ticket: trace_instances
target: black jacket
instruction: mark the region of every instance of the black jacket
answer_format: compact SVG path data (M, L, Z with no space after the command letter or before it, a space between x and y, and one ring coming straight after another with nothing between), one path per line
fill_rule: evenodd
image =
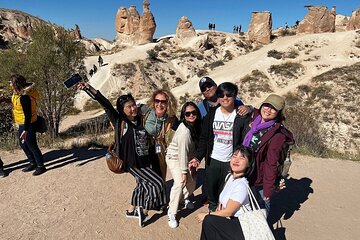
M214 143L213 124L215 116L216 111L209 111L208 113L203 120L199 142L198 147L196 151L195 158L199 160L200 161L205 157L206 164L209 165L210 163L210 156L212 152ZM241 141L241 137L240 122L242 118L242 117L238 115L237 114L234 121L233 130L233 150L237 146L241 144L240 139Z

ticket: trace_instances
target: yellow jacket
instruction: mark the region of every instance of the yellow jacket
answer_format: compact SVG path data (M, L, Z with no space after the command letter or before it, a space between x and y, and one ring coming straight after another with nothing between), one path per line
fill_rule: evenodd
M38 92L34 87L34 83L21 91L19 94L13 93L12 97L13 111L14 120L16 124L24 124L25 122L25 117L23 109L20 101L20 97L23 95L27 95L30 97L31 103L31 123L35 122L37 119L37 104L40 99L40 96Z

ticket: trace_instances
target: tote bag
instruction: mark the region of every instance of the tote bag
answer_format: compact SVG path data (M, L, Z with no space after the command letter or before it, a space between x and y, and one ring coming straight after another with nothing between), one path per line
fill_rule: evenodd
M274 236L266 220L266 214L264 210L260 208L258 203L252 192L248 186L247 192L248 191L249 198L251 207L252 210L247 210L243 205L242 208L244 212L240 214L238 218L245 238L245 240L275 240Z

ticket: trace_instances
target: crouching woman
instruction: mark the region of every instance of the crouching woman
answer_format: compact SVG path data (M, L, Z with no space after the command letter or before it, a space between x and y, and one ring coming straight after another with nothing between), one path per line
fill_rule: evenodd
M79 83L77 87L84 90L103 106L108 117L115 128L116 152L119 157L124 160L125 166L125 171L130 173L136 180L136 186L133 191L130 208L126 211L126 217L138 217L140 227L142 227L148 216L148 211L157 207L166 204L166 197L164 189L164 182L162 178L150 168L149 143L149 137L144 127L143 118L139 113L134 99L131 94L121 95L117 100L115 109L111 104L100 92L96 90L90 85L86 83Z
M232 156L230 161L231 173L226 178L226 182L224 187L220 194L219 201L219 205L215 212L203 213L198 214L196 217L199 223L202 222L201 240L235 240L244 239L243 234L238 217L244 210L240 209L243 205L246 209L250 209L248 190L248 182L246 178L250 175L254 167L254 162L250 149L243 147L237 147Z

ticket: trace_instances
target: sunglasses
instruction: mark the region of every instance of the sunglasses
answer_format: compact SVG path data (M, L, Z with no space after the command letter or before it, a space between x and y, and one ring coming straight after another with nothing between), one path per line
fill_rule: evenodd
M213 84L209 83L205 83L201 86L201 90L200 88L201 92L204 92L209 88L213 87Z
M234 94L230 93L221 93L216 97L220 98L224 98L224 96L229 97L227 98L234 97Z
M190 117L191 115L196 116L197 116L197 111L193 110L195 111L189 111L184 113L185 117Z
M166 100L154 99L155 104L163 104L164 105L168 103L168 100Z

